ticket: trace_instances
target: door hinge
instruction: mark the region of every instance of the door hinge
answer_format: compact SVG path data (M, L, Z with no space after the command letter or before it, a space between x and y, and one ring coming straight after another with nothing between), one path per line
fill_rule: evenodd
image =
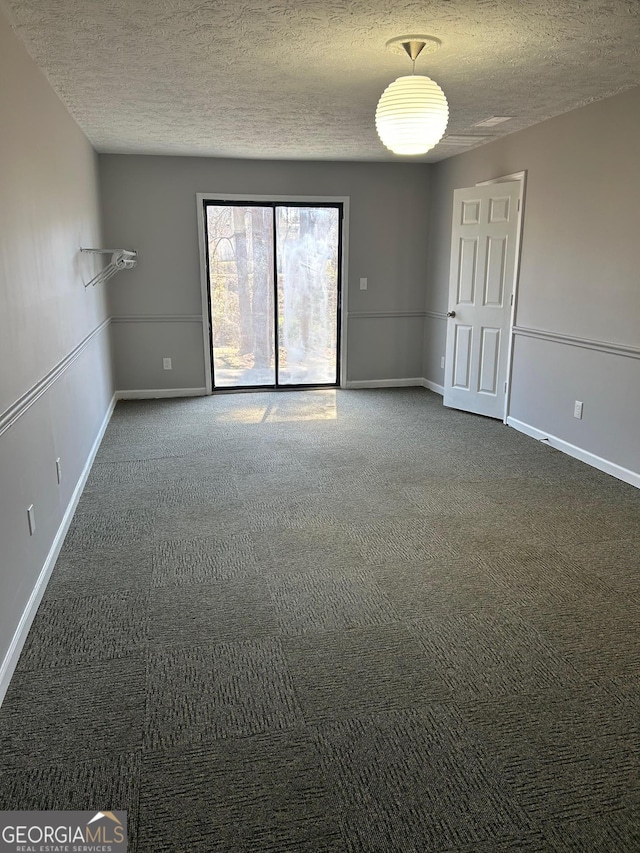
M519 197L517 205L517 210L519 213L521 204L521 200Z
M504 387L504 391L506 394L507 388L507 383L505 380Z
M510 305L513 306L514 302L514 297L513 292L510 297Z

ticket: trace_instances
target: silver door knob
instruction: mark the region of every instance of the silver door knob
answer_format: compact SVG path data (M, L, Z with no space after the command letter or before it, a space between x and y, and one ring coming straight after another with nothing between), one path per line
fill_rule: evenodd
M446 318L455 318L456 316L456 312L454 311L449 311L446 316L448 317Z

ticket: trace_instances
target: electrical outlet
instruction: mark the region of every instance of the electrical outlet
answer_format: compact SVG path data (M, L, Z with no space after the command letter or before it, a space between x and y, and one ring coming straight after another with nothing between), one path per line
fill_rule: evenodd
M172 370L172 359L170 358L165 357L164 359L163 357L163 369L166 370Z
M58 484L61 484L62 477L61 460L62 459L58 458L56 460L56 470L57 480Z
M442 356L440 361L440 365L441 369L444 369L445 367L445 358L446 357Z
M583 409L583 403L576 400L574 404L574 418L578 419L582 419Z
M28 520L29 528L30 535L34 535L36 529L35 520L34 506L32 503L27 509Z
M360 289L363 290L367 290L368 285L368 281L366 277L361 277L360 280Z

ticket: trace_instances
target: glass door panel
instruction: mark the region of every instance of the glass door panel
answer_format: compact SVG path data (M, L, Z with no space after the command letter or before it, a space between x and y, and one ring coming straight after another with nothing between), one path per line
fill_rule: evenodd
M274 258L273 207L214 204L210 203L205 206L206 213L209 287L214 371L214 387L219 388L237 388L276 385L276 375L274 336Z
M266 387L335 385L339 383L340 269L341 206L212 202L205 201L205 214L212 354L214 385L216 389Z
M339 240L340 216L337 207L276 206L276 245L279 355L277 380L279 385L299 385L338 384Z

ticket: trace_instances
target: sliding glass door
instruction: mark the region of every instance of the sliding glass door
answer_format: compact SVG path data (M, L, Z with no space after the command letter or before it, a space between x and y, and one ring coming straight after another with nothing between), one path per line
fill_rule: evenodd
M215 389L337 385L339 380L341 205L314 205L204 201L213 375Z

